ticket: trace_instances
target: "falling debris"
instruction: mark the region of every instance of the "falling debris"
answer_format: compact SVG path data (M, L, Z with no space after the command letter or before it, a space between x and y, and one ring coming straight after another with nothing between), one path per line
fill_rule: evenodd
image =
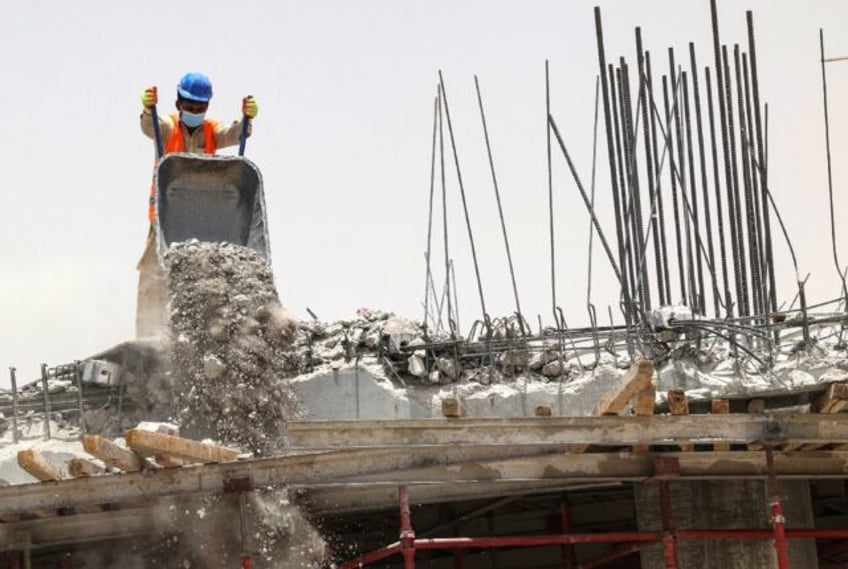
M196 432L259 454L265 454L284 447L284 423L297 415L297 403L284 381L280 380L286 365L287 348L294 338L296 323L287 315L278 298L270 268L264 259L251 249L228 243L205 243L191 241L172 245L165 258L171 293L171 329L175 382L175 418L185 432Z

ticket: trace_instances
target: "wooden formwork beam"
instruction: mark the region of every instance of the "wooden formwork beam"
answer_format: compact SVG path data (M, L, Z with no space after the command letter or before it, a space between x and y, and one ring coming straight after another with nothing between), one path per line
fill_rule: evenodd
M226 462L234 460L241 454L238 450L221 446L199 442L189 439L161 433L136 429L132 429L127 432L125 438L128 447L141 454L150 454L175 458L194 463L215 463Z
M592 412L592 416L619 415L636 396L651 386L654 372L653 364L650 360L640 359L633 363L626 373L617 379L606 392L601 395ZM581 453L586 451L589 445L568 445L568 451L572 453Z
M67 463L69 477L76 478L94 476L105 473L105 469L89 460L82 458L72 458Z
M639 359L631 366L606 393L602 395L593 410L592 416L613 415L619 415L637 394L648 388L651 384L654 372L654 366L650 360Z
M35 478L40 481L57 481L65 479L64 473L60 467L51 462L45 457L33 449L22 450L17 453L17 460L18 464L22 469Z
M729 414L730 407L728 399L713 399L711 402L711 413L715 415L720 415ZM715 443L712 448L716 451L730 451L730 444L726 443Z
M143 458L131 450L122 447L98 435L86 435L83 439L83 448L89 454L101 460L108 466L127 472L137 472L142 470L145 466L145 462Z
M636 395L633 407L633 411L636 416L648 416L653 415L655 407L656 397L656 388L652 381L647 388L642 390ZM631 450L636 453L644 453L650 450L650 445L634 445Z
M684 390L680 389L672 389L667 392L667 400L670 413L674 416L680 416L689 415L689 410L688 399ZM681 444L679 446L682 452L689 452L694 450L694 446L690 444Z

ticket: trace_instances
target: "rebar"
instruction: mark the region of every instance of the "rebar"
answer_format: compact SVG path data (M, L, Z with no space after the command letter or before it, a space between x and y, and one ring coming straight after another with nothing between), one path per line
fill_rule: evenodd
M767 201L765 189L767 185L767 167L765 137L761 114L756 51L752 13L749 9L746 14L749 48L749 57L751 68L751 83L753 99L758 162L763 166L760 172L761 208L762 206L765 245L766 265L768 272L768 278L769 284L768 288L771 310L775 312L777 308L775 276L769 211Z
M731 212L732 190L733 183L730 164L731 158L729 143L729 137L725 96L724 77L720 45L718 20L716 0L710 0L712 30L713 34L714 65L716 74L716 96L718 101L725 175L725 186L728 196L728 212ZM739 268L736 255L736 238L735 227L732 215L728 214L728 222L730 227L731 251L733 259L734 285L736 289L736 304L741 303L738 284L739 280L738 274ZM728 281L726 288L727 306L731 317L733 302L728 293L730 289ZM716 177L716 183L717 193L719 186L718 177ZM721 228L721 213L719 220ZM718 209L722 210L719 204Z
M751 292L754 314L761 314L765 312L761 300L761 289L759 275L759 260L757 246L755 219L748 155L745 150L748 139L742 76L740 51L738 44L734 44L734 69L736 82L737 100L740 131L740 141L742 173L742 185L744 190L745 204L746 231L748 239L748 254L750 260ZM742 206L740 202L739 209L741 219Z
M698 72L696 60L694 43L690 42L689 47L695 112L695 116L698 144L704 214L704 224L707 241L707 252L708 264L712 268L711 273L714 312L715 318L720 316L720 295L715 267L716 263L715 252L713 240L711 208L710 209L706 161L706 152L704 139L702 109L701 105Z
M11 394L12 396L12 439L16 445L19 441L18 418L19 409L18 406L18 395L16 373L16 367L10 367Z
M44 419L44 439L47 440L51 439L50 417L52 413L51 409L51 405L49 397L48 376L48 366L45 364L41 364L41 377L43 396L44 401L43 402L45 416Z
M832 252L834 264L842 284L842 288L843 294L846 300L846 310L848 310L848 289L842 267L839 260L836 243L836 228L834 204L832 176L832 164L830 146L830 138L826 72L826 65L824 55L824 49L823 30L820 29L821 66L822 74L822 84L826 147L828 183L829 213L831 230Z
M734 256L735 275L740 315L746 316L750 314L747 290L747 280L745 268L745 254L740 211L741 207L738 190L738 174L735 141L735 127L733 117L733 110L730 73L726 46L722 46L722 59L726 81L724 82L729 151L728 157L731 175L728 194L729 216L731 223L731 229L732 249Z
M687 230L687 248L689 252L690 274L693 263L697 279L695 299L693 306L701 315L706 315L705 304L705 294L702 257L702 245L700 237L700 230L695 168L688 86L688 77L685 71L681 76L682 86L682 94L684 102L683 109L685 128L685 139L686 143L689 177L689 200L686 219L691 221L692 235L695 241L695 247L694 258L691 249L691 241Z
M596 6L594 10L596 37L598 51L599 71L604 103L605 131L608 149L608 160L610 171L610 180L613 197L618 251L619 265L623 267L625 263L620 213L620 208L614 146L610 104L610 87L607 81L607 67L605 57L602 25L600 8ZM619 275L619 282L628 304L630 300L630 296L627 290L627 284L622 280L624 275ZM629 310L624 314L628 322L631 317ZM550 121L550 113L548 113L548 121Z
M603 245L612 269L618 281L621 285L621 272L615 261L613 253L604 234L596 215L589 201L588 197L558 129L555 121L553 117L549 116L550 125L560 148L565 158L572 176L579 191L600 239Z
M628 172L625 167L624 148L624 138L623 129L620 124L620 118L621 106L619 102L621 98L621 70L610 65L610 81L614 87L611 91L611 99L615 137L616 156L618 160L620 213L615 214L621 218L622 236L621 246L624 253L624 263L621 267L624 284L628 287L627 296L633 302L637 294L636 287L636 278L631 247L629 217L627 211L629 183ZM629 302L625 302L626 309L632 314L632 307Z
M546 59L545 65L546 130L547 150L547 172L548 182L549 214L550 256L551 290L551 310L555 320L557 319L556 310L557 303L556 298L556 270L555 247L554 216L552 173L551 137L550 126L548 118L550 115L550 91L549 64Z
M432 227L435 181L436 141L439 101L438 96L434 98L433 119L433 127L431 153L430 186L429 191L428 214L427 237L427 247L425 255L426 270L425 277L424 314L423 327L423 334L426 340L428 337L427 324L427 320L429 312L429 288L432 281L431 258Z
M646 50L645 55L646 80L651 111L651 136L655 175L654 175L656 187L651 190L656 203L652 203L652 220L654 224L655 237L659 237L659 247L655 242L655 249L659 258L657 263L661 263L661 268L657 268L657 277L660 288L665 288L660 292L661 304L671 304L671 294L668 261L666 233L661 180L661 166L657 151L656 108L653 90L653 83L650 53Z
M508 237L498 185L493 159L488 131L479 84L478 78L475 74L474 78L486 145L488 158L492 177L493 184L504 241L513 291L517 314L523 319L516 282L515 275Z
M83 384L79 361L75 361L73 365L73 374L77 389L80 430L80 438L82 439L86 434L85 418L84 411L84 401Z
M673 214L678 271L681 299L684 304L688 304L688 300L683 253L682 240L680 228L680 216L679 203L677 195L677 181L675 175L674 145L672 141L672 116L669 101L668 88L667 81L668 77L664 75L663 80L664 110L665 110L666 126L665 133L667 144L669 160L669 165L671 172L671 182Z
M442 110L443 90L440 82L437 96L438 100L439 147L440 157L440 172L442 196L443 237L445 273L445 281L447 304L447 318L452 338L456 338L456 328L450 324L454 321L453 309L451 295L450 268L449 241L446 190L446 176L444 158L443 115Z
M715 118L713 102L710 69L706 67L705 72L711 144L711 152L713 169L714 192L716 203L716 211L717 223L724 296L726 311L726 317L732 317L732 299L730 288L726 249L721 193L721 183L719 173L719 164L716 137Z
M641 259L643 255L642 247L643 223L638 164L636 153L639 110L644 101L644 80L640 72L639 81L639 96L635 113L637 117L635 124L633 119L634 115L630 87L629 65L621 58L623 85L624 116L626 125L628 170L631 181L630 204L629 204L632 220L633 251L634 259ZM634 263L635 275L638 285L640 304L643 314L651 310L650 289L650 284L647 271L643 264Z
M768 273L763 232L761 194L759 188L759 178L753 164L753 160L755 156L754 143L754 124L750 83L750 71L747 54L742 53L742 71L744 83L746 123L747 127L743 153L749 164L750 181L752 200L754 241L757 253L758 287L760 298L760 312L766 315L765 323L768 324L769 320L768 315L771 311L770 300L769 302L767 277Z

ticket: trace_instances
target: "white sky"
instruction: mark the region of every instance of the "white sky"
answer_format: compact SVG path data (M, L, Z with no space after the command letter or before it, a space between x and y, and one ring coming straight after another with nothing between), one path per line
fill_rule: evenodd
M208 115L225 121L237 117L242 95L256 95L262 107L246 152L263 172L276 279L283 302L301 319L309 307L325 320L352 317L358 307L383 308L420 320L422 312L432 110L438 68L445 76L489 312L494 317L514 310L473 83L475 72L480 79L524 312L535 326L537 313L551 324L544 101L544 60L551 60L553 112L587 185L590 172L594 86L597 64L592 6L588 1L373 1L145 3L46 0L6 3L0 23L0 105L3 218L0 233L0 385L8 382L8 366L17 365L21 382L35 378L39 363L59 364L81 358L132 337L137 279L135 268L147 230L146 207L154 146L138 131L139 93L146 85L159 85L162 111L171 111L175 83L186 70L199 70L211 76L216 90ZM810 300L834 299L839 287L831 256L827 204L818 30L824 26L828 55L848 55L848 2L723 1L719 4L722 42L746 44L745 9L754 9L762 95L770 106L770 179L800 258L802 275L812 271ZM679 62L687 62L687 41L695 41L701 67L713 64L708 0L624 1L602 1L608 60L623 55L635 65L633 28L638 24L653 55L656 81L667 68L666 47L675 46ZM587 215L561 160L555 153L558 299L571 325L585 323ZM844 227L848 212L843 190L848 173L843 157L848 149L848 65L829 66L831 118L842 264L848 259ZM462 331L481 314L454 172L448 169L451 249L456 259ZM596 247L593 300L603 314L616 299L616 288L600 247ZM781 298L794 296L794 274L776 228ZM600 137L598 207L605 213L610 200L604 137ZM607 216L602 220L610 238L615 228Z

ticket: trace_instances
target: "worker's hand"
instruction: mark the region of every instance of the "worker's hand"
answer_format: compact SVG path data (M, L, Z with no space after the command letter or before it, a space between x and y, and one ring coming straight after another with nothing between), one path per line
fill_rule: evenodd
M145 89L142 93L141 97L141 101L143 106L146 111L150 109L158 103L158 97L157 88L154 86Z
M248 97L243 98L242 111L243 115L251 120L257 116L259 109L258 103L255 98L251 96L246 96Z

